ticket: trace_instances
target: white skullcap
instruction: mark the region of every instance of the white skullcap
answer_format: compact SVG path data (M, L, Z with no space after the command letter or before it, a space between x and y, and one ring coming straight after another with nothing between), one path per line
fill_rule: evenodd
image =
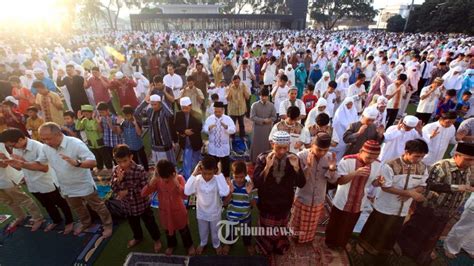
M7 96L6 98L5 96L5 101L11 102L12 103L18 106L19 101L12 96Z
M161 97L158 95L154 94L150 96L150 102L161 102Z
M407 115L403 120L403 122L406 126L411 127L416 127L419 121L420 120L416 117L412 115Z
M388 102L387 98L383 96L379 96L377 99L377 106L387 106Z
M192 104L191 99L188 97L182 97L180 100L180 106L188 106Z
M291 138L289 134L285 131L277 131L273 133L272 138L272 142L275 144L281 144L283 145L288 144L286 145L290 144L290 140Z
M326 72L323 73L323 77L330 77L330 73L326 71Z
M367 118L370 119L376 119L379 113L379 112L376 108L370 107L369 107L364 110L362 115Z
M115 78L120 79L124 77L124 74L121 72L119 71L115 73Z
M40 68L35 68L33 71L34 74L37 74L44 73L44 70Z
M136 79L142 78L140 77L142 76L141 73L137 72L136 72L135 71L134 76Z
M215 87L215 85L212 81L209 85L209 87Z

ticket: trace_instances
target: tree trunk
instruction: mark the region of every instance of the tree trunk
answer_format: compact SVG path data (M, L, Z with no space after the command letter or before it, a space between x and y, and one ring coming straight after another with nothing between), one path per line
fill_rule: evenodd
M116 0L116 4L117 8L116 14L114 20L114 30L116 31L118 30L118 26L117 23L119 14L121 7L119 1L120 0Z

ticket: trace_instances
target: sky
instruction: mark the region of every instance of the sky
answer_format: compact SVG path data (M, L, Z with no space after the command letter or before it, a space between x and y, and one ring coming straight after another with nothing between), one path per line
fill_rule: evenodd
M374 0L374 8L377 9L382 8L389 4L391 5L400 4L411 4L411 1L413 0ZM417 4L421 4L425 1L423 0L415 0L414 3Z

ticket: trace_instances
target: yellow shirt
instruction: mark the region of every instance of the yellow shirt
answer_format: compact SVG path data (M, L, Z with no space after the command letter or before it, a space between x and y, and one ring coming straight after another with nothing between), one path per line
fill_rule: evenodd
M38 117L35 119L33 120L30 116L26 121L26 129L32 131L32 136L31 136L34 140L38 140L39 142L39 135L38 130L41 125L44 124L44 120L42 118Z
M39 92L36 96L36 104L39 105L43 113L44 120L47 122L54 122L61 126L64 124L63 111L63 103L59 95L54 92L50 92L46 95L41 95Z

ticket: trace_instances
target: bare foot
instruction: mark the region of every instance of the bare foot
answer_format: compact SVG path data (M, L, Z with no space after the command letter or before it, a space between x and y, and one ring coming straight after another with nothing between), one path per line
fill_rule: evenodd
M44 232L48 232L54 229L57 225L58 224L51 223L49 224L48 224L44 230Z
M111 226L106 226L108 227L104 227L104 229L102 235L103 238L107 238L111 236L113 231Z
M174 249L170 247L168 247L165 251L165 255L169 256L173 254Z
M228 255L230 250L230 246L228 245L224 245L224 247L222 249L222 255Z
M430 255L431 259L434 260L437 258L437 255L433 250Z
M25 218L17 218L7 227L9 228L13 228L18 226L23 223L23 222Z
M364 251L365 252L363 248L358 244L356 244L356 252L360 255L364 255Z
M456 255L447 251L446 249L445 251L445 256L451 259L455 259L456 257Z
M66 225L65 224L65 228L63 234L66 235L72 232L74 228L74 223L70 222L72 223L70 223Z
M160 240L156 240L158 241L155 241L154 246L154 252L158 253L158 251L159 253L162 247L162 244Z
M347 252L351 252L352 248L352 245L349 243L347 243L345 247L345 248Z
M250 256L254 256L256 253L255 247L251 245L252 246L248 246L247 249L248 252Z
M220 247L215 248L216 254L219 255L223 255L223 251L222 246L218 246Z
M204 247L202 246L198 246L196 250L196 254L199 255L201 255L204 250Z
M39 219L37 220L33 223L31 231L33 232L38 230L41 226L42 225L44 220L43 219Z
M194 246L191 246L188 250L188 256L194 256L196 253L196 248L195 250Z
M137 245L141 242L142 242L142 240L132 239L133 240L129 240L127 244L127 248L131 248Z

